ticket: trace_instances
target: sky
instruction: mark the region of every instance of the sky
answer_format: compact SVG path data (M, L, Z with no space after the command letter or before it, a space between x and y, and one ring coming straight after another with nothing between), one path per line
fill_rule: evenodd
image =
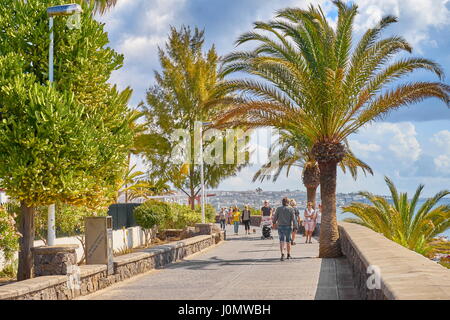
M240 34L251 30L254 21L267 21L273 18L276 11L286 7L306 7L310 4L320 4L333 25L336 20L336 10L330 1L318 0L119 0L116 7L97 19L104 22L113 48L125 56L124 67L113 74L110 80L121 88L129 86L134 90L131 106L135 107L144 100L146 90L154 84L153 70L159 70L157 51L158 46L163 47L167 38L170 26L179 27L183 25L205 29L205 48L215 45L220 56L236 50L234 42ZM337 191L345 193L364 190L379 194L389 194L383 176L389 176L401 191L413 193L419 184L425 184L424 196L430 196L444 189L450 189L450 109L436 99L428 99L421 103L394 111L383 119L364 128L348 139L354 153L373 168L375 175L366 177L361 173L356 181L339 171ZM412 56L428 58L438 62L443 68L448 77L443 81L449 84L450 69L450 0L355 0L360 9L354 27L356 41L366 29L374 26L384 15L391 14L399 17L399 22L387 29L382 36L402 35L414 48ZM260 187L264 190L303 190L300 169L291 170L289 178L283 173L277 182L252 183L252 178L262 160L259 156L259 161L241 171L237 176L228 178L221 183L218 190L253 190ZM259 130L253 135L252 142L259 154L266 154L268 131ZM409 76L410 81L438 81L434 75L420 71ZM134 159L140 169L145 169L141 160Z

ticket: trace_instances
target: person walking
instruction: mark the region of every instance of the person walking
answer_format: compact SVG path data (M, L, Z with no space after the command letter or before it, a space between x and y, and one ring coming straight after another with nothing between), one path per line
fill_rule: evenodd
M225 230L226 224L226 213L225 208L221 208L221 211L219 213L219 218L220 226L221 230Z
M297 221L295 217L295 213L294 208L290 207L288 198L282 198L282 206L277 208L273 217L273 223L278 225L278 231L280 243L281 258L280 259L282 262L284 259L284 247L286 245L287 259L291 259L290 250L291 252L291 238L292 230L298 228Z
M250 222L251 212L248 205L246 205L242 213L242 221L245 227L245 234L248 235L250 234Z
M321 221L322 209L322 205L320 204L319 203L318 208L315 213L316 218L315 221L315 230L317 230L317 236L320 243L320 233Z
M293 199L290 200L290 205L294 210L295 217L296 221L297 228L294 228L292 232L291 245L296 245L295 241L296 235L298 231L299 222L300 218L300 211L298 210L296 201Z
M264 217L271 217L272 215L272 211L273 211L269 204L269 201L267 200L265 200L263 206L262 208L261 206L261 215Z
M315 210L314 210L312 202L308 202L307 207L304 212L304 221L305 235L306 239L305 243L312 243L311 240L312 234L314 230L315 226Z
M241 213L239 211L237 207L236 206L233 210L232 215L232 221L234 225L234 231L235 235L238 235L239 226Z
M233 209L231 206L228 210L227 208L227 221L230 226L232 223L232 217Z

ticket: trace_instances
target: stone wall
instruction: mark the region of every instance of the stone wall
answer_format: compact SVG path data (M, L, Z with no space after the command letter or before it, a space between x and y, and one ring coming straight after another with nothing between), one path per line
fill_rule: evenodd
M139 252L121 256L114 259L114 274L116 277L116 281L121 281L150 270L160 268L170 263L178 261L192 254L205 249L215 244L215 235L210 236L205 235L180 241L175 242L169 245L165 245L143 250Z
M224 233L220 232L212 235L203 235L159 246L133 253L120 256L114 258L114 274L108 276L106 265L81 265L76 271L69 275L47 276L43 276L6 285L0 287L0 300L69 300L92 293L107 287L115 283L132 277L138 274L162 267L170 263L175 262L218 243L224 239Z
M145 237L144 233L139 225L138 227L132 227L113 231L113 251L117 252L124 249L135 248L142 246L145 242ZM76 250L78 259L78 263L83 256L83 249L80 242L77 237L62 237L56 239L55 243L56 245L71 244L79 244L79 248ZM6 261L4 261L3 254L0 249L0 271L5 267ZM44 242L41 240L35 240L34 243L34 247L45 246ZM18 260L18 255L17 253L13 256Z
M367 228L359 225L343 222L339 224L341 250L352 266L355 281L361 297L368 300L423 300L450 299L450 270L423 256L402 246Z

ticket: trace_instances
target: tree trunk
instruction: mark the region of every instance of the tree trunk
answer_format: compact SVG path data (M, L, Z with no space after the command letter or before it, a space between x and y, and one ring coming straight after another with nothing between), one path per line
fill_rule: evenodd
M312 203L314 208L316 208L316 196L317 186L313 186L315 187L306 187L307 191L307 200L308 204L310 202Z
M314 209L316 205L316 194L317 188L320 184L320 170L316 161L310 161L304 165L302 176L302 181L307 190L307 201L313 203Z
M34 245L35 232L34 219L35 209L27 206L24 202L21 202L20 232L22 235L20 242L19 258L17 280L20 281L32 278L33 276L33 258L32 254L31 249Z
M195 210L195 191L192 191L190 196L189 199L190 206L192 210Z
M327 162L319 162L320 172L320 188L322 208L321 229L320 237L319 258L332 258L342 256L339 240L339 234L336 215L336 191L337 169L337 161L329 161Z

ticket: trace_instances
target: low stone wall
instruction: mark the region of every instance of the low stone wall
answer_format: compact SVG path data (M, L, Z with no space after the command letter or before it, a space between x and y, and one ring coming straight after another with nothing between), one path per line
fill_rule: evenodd
M355 281L361 297L368 300L423 300L450 299L450 270L423 256L402 246L367 228L356 224L341 222L339 226L341 248L352 266Z
M208 235L202 235L133 253L120 256L114 258L114 274L108 276L106 265L82 265L69 275L47 276L43 276L2 286L0 286L0 300L69 300L81 296L89 294L107 287L117 282L130 278L135 275L149 271L180 260L192 254L218 243L224 239L224 232Z
M121 281L150 270L159 268L170 263L178 261L192 254L200 251L215 244L215 236L207 235L197 236L197 237L175 242L169 245L165 245L143 250L139 252L121 256L114 259L114 273L116 277L116 281Z

